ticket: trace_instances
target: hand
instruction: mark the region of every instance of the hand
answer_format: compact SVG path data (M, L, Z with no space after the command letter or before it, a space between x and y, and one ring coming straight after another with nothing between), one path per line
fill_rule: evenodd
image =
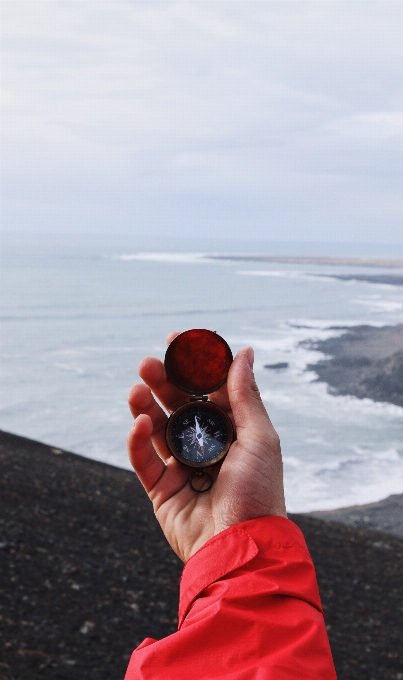
M136 422L127 437L129 458L153 505L155 514L169 543L178 556L185 562L210 538L233 525L247 520L269 515L287 516L285 507L280 442L262 402L253 374L253 349L249 347L239 351L231 366L226 385L209 397L226 411L233 421L237 436L223 462L207 469L215 481L211 490L202 494L195 493L187 482L195 470L180 463L170 454L165 441L166 414L156 400L154 395L170 413L188 400L188 395L169 382L162 362L152 357L141 360L138 373L145 383L134 385L129 394L129 405ZM168 335L168 344L178 334Z

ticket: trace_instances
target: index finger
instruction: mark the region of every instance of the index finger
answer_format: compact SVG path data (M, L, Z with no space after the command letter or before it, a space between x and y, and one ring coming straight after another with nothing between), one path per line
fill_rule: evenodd
M164 365L160 360L152 357L147 357L140 362L138 371L141 378L152 391L159 401L170 414L177 408L189 400L190 394L180 389L169 380L166 373ZM210 399L227 412L231 410L229 401L227 385L225 384L217 391L209 395Z
M142 379L153 392L157 398L164 407L170 413L184 403L189 396L168 380L164 365L160 360L151 357L147 357L140 362L139 367L139 375ZM171 331L167 337L167 346L182 332L180 331Z
M152 357L147 357L139 363L139 375L146 384L149 387L160 402L170 413L184 403L189 399L189 395L185 392L181 390L169 381L163 364L160 360Z

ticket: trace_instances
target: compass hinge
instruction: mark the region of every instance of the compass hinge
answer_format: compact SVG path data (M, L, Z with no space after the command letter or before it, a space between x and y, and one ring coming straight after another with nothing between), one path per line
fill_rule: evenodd
M192 402L197 401L208 401L208 399L207 395L191 395L190 397L190 401Z

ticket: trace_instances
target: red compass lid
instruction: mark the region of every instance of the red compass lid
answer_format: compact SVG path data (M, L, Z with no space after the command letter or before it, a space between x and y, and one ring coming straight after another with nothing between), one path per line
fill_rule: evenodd
M180 334L171 342L166 352L164 364L169 379L182 390L191 394L204 395L215 391L226 382L229 369L233 359L231 349L223 338L216 333L205 329L191 329Z

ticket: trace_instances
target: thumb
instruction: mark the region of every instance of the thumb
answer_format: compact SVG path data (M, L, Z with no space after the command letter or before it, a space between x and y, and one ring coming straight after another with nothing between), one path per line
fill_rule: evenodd
M242 479L237 492L246 502L244 513L238 516L249 519L267 514L287 516L285 506L280 441L263 404L253 373L253 349L248 347L239 351L231 366L228 377L228 392L238 440L234 443L232 460L236 462L235 470L240 471Z
M228 377L228 390L229 398L236 428L238 435L238 439L243 434L254 433L263 427L272 427L270 420L261 398L254 376L253 369L254 353L252 347L247 347L240 350L236 356L231 366Z

